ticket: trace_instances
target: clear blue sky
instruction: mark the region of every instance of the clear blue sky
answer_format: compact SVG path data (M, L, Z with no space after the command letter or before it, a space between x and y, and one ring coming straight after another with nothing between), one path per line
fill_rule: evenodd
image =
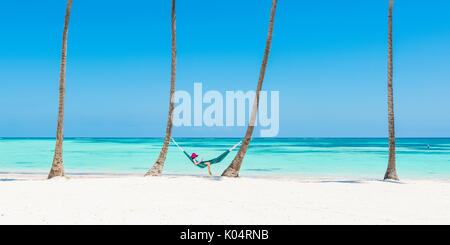
M387 23L388 1L278 0L272 49L263 90L280 90L280 137L387 137L386 71L387 67ZM74 0L69 30L65 131L65 137L82 136L150 137L163 136L167 117L170 68L170 1L80 1ZM66 1L62 0L26 1L1 1L0 10L0 137L54 137L56 130L60 52ZM239 1L177 0L177 34L178 48L177 89L192 91L194 82L202 82L205 90L245 90L255 89L266 39L271 0ZM395 106L397 137L450 137L450 1L394 0L394 72ZM242 136L246 128L192 128L174 128L174 136Z

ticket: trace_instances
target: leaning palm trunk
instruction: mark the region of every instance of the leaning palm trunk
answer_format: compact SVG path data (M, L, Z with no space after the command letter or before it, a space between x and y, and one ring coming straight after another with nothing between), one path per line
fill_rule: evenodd
M171 75L171 80L170 97L169 112L164 143L158 158L153 166L144 176L161 176L163 168L168 150L169 145L172 131L173 122L174 102L175 91L176 69L176 27L175 4L175 0L172 0L172 44L172 52Z
M72 0L68 0L67 5L65 18L65 22L63 31L62 48L61 65L60 70L59 93L59 107L57 128L56 141L55 151L52 166L48 176L49 179L58 176L64 176L63 153L63 140L64 136L63 131L64 111L65 93L65 75L66 69L67 47L67 40L69 20Z
M392 35L392 20L393 4L393 0L389 0L389 10L388 33L388 112L389 134L389 155L388 166L385 174L384 179L399 180L397 176L396 168L395 153L395 132L394 121L393 88L393 58Z
M271 46L273 30L275 13L276 8L277 0L273 0L271 11L268 33L264 55L257 86L255 98L253 105L251 116L245 137L239 151L234 159L227 169L222 173L222 176L231 177L238 177L241 166L245 155L252 137L253 132L256 119L257 111L259 103L260 93L262 86Z

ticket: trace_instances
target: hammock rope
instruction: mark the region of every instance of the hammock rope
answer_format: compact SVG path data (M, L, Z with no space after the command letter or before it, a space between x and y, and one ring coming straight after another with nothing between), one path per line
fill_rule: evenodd
M239 142L214 159L203 161L197 164L196 165L194 161L191 157L190 154L183 149L183 148L178 145L176 141L172 138L171 139L176 146L181 150L192 163L198 167L203 168L207 167L208 166L204 163L208 162L212 165L220 162L225 159L228 154L242 142L242 141Z

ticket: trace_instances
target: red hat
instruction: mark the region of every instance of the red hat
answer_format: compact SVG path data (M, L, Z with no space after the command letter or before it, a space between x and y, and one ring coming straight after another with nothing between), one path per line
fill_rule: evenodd
M194 153L192 153L191 158L194 159L197 157L198 157L198 155Z

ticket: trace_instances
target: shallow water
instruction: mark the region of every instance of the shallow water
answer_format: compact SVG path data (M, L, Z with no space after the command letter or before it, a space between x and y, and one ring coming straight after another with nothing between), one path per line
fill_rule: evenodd
M387 165L388 153L388 139L377 138L272 138L270 139L253 139L246 156L241 171L241 176L289 176L312 177L333 177L382 178ZM64 142L64 165L67 173L113 173L144 174L152 165L157 158L162 145L162 139L156 138L67 138ZM400 178L443 179L450 179L450 138L402 138L397 140L397 170ZM0 172L46 173L49 169L52 161L55 139L1 138L0 143ZM189 152L194 152L207 159L215 157L239 141L239 139L207 138L177 138L179 145ZM176 146L172 144L167 157L164 172L174 174L207 174L207 170L195 167ZM238 147L222 162L213 166L213 171L216 175L221 174L235 156Z

